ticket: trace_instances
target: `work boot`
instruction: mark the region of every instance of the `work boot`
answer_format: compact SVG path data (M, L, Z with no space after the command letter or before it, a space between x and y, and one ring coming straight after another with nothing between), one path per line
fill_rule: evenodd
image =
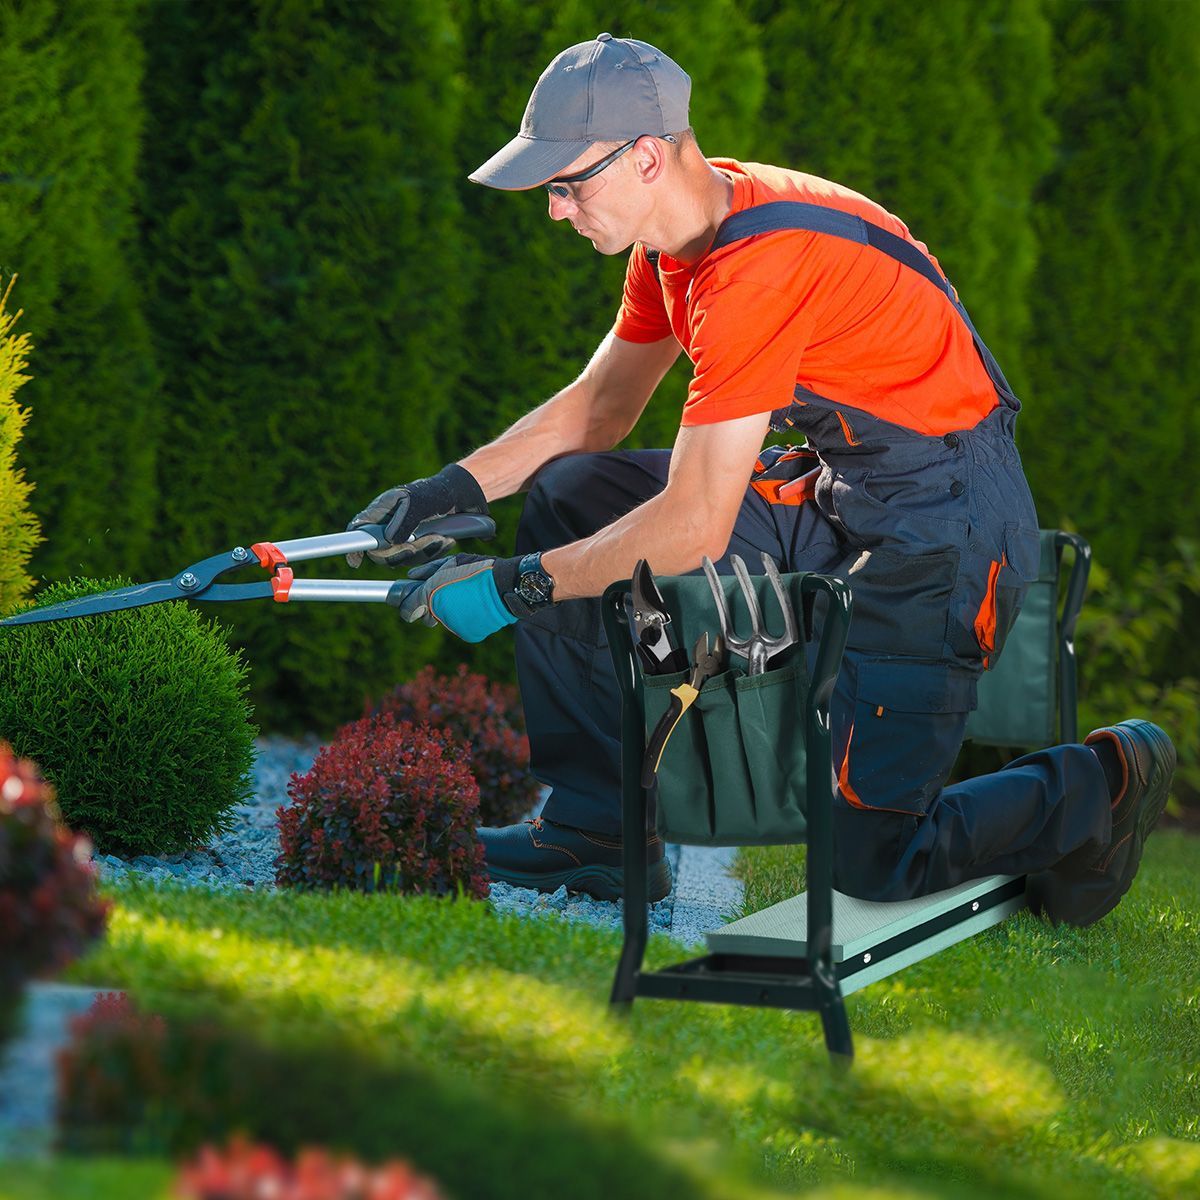
M1131 719L1090 733L1084 745L1097 746L1107 743L1114 749L1121 771L1121 785L1112 800L1112 837L1107 847L1081 861L1078 851L1049 870L1029 876L1026 895L1031 909L1051 919L1083 927L1095 923L1113 909L1129 887L1140 865L1145 839L1156 824L1166 804L1176 764L1176 751L1167 733L1147 720Z
M491 880L550 893L565 885L568 891L584 892L598 899L615 900L623 896L623 854L621 838L578 829L538 817L515 825L477 830L483 844ZM646 836L648 898L652 902L665 898L671 889L671 875L662 840L655 834Z

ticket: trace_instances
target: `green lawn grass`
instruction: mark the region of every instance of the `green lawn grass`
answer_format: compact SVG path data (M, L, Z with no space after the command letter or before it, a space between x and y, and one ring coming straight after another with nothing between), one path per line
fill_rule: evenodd
M72 971L75 980L128 990L142 1006L174 1021L215 1020L286 1065L274 1118L299 1142L335 1130L331 1141L371 1160L406 1156L457 1196L770 1196L802 1192L820 1197L1200 1197L1200 840L1163 832L1151 839L1135 886L1116 911L1089 931L1049 927L1026 913L847 999L858 1058L843 1077L829 1071L817 1021L811 1014L639 1000L626 1021L605 1009L620 937L591 927L499 916L484 904L352 895L221 895L133 886L120 889L106 943ZM143 1190L108 1191L101 1176L112 1164L63 1161L39 1168L2 1165L0 1198L159 1195L162 1164L143 1163ZM796 865L773 850L746 852L742 869L756 904L795 894ZM680 958L680 949L662 937L651 940L651 966ZM252 1111L240 1118L248 1133L260 1132Z

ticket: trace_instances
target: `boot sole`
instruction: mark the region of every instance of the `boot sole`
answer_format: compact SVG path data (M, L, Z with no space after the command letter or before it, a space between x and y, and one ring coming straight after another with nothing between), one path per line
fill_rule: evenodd
M569 892L580 892L602 900L620 900L623 896L623 872L622 868L597 865L588 865L556 872L522 872L504 868L490 867L489 872L492 881L545 892L553 892L564 885ZM647 885L649 902L656 902L665 898L671 890L671 875L668 863L663 859L647 868Z

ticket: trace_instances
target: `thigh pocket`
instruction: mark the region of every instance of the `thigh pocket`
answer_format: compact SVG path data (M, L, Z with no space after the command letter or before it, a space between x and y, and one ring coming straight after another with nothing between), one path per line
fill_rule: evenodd
M924 552L886 548L864 549L845 575L853 593L854 612L848 642L855 649L881 654L933 657L942 653L948 613L959 569L959 551L951 550Z
M859 665L852 726L838 778L839 793L851 807L922 816L944 784L961 744L968 714L975 706L976 677L971 671L944 664L899 659L866 660Z
M1001 559L990 564L984 595L975 620L974 631L985 669L994 667L1017 618L1029 583L1037 579L1039 555L1037 534L1014 526L1004 526L1004 543Z
M656 788L658 829L667 840L691 844L746 845L803 841L805 830L804 664L800 661L752 677L739 670L729 670L707 681L672 733L660 760ZM644 678L644 694L647 740L670 703L670 690L688 676L686 672Z

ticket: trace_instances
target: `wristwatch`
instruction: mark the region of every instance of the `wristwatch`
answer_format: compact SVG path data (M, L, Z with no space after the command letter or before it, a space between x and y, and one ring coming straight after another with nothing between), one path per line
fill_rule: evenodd
M542 555L540 551L524 555L518 566L518 574L515 592L529 607L537 609L553 604L554 579L541 567Z

